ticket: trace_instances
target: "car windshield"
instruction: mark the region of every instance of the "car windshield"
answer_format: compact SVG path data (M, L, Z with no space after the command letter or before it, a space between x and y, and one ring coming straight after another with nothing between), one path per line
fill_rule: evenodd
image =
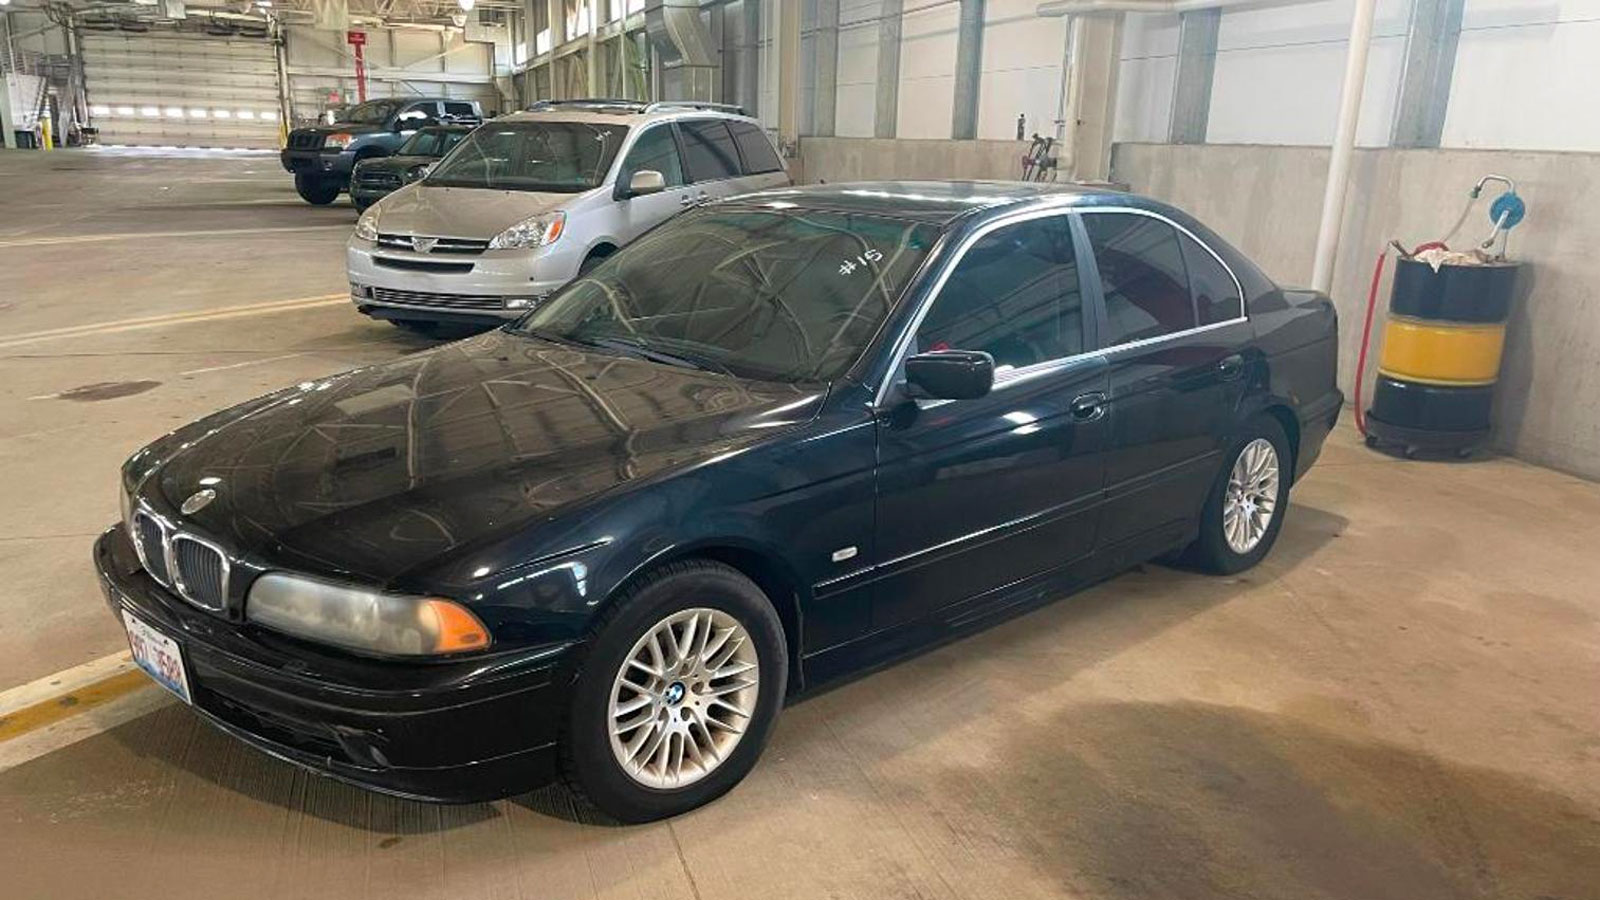
M700 210L678 217L630 244L511 328L547 340L599 347L659 361L758 379L791 382L827 381L844 372L860 355L939 235L933 225L884 217L837 212L730 208Z
M627 131L626 126L562 122L494 123L478 128L438 167L428 181L431 185L508 190L572 193L588 190L601 184Z
M357 124L384 124L398 106L397 102L390 100L376 100L360 104L346 110L337 117L342 122Z
M397 150L395 155L402 156L441 157L464 138L468 132L442 129L425 129L418 132L409 139Z

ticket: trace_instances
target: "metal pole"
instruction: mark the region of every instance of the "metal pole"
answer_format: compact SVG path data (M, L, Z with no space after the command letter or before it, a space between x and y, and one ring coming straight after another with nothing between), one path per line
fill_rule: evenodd
M976 138L981 77L982 46L985 15L985 0L960 0L959 9L952 120L952 139L969 140Z
M1357 0L1352 22L1339 117L1331 154L1325 195L1315 254L1312 281L1312 289L1325 293L1331 290L1334 265L1337 254L1363 91L1376 4L1376 0Z

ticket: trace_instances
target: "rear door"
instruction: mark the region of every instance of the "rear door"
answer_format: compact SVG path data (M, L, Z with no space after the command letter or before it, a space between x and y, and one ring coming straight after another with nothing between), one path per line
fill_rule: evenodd
M1169 219L1146 210L1082 210L1080 223L1094 257L1097 313L1102 347L1109 362L1109 410L1111 445L1106 471L1106 508L1099 533L1102 548L1168 540L1197 515L1215 476L1245 390L1244 350L1252 333L1244 315L1238 281L1213 253Z
M742 177L742 168L736 143L724 120L712 118L691 118L677 121L683 144L683 157L695 200L700 202L727 197L739 192L738 180Z
M873 628L891 627L931 615L963 615L958 604L977 610L1018 582L1072 564L1092 551L1104 468L1106 363L1091 351L1080 280L1081 263L1067 215L1056 213L1001 224L971 240L911 337L907 354L950 349L987 351L996 361L996 384L989 396L963 401L905 401L881 412L878 423L879 463L876 549L881 577L873 596Z
M624 243L631 241L640 234L695 202L684 172L679 145L670 122L648 126L639 134L625 155L615 183L615 190L618 225L614 232L618 240ZM634 174L645 169L661 172L667 189L654 194L627 197L627 188Z
M730 119L727 124L733 136L740 156L743 174L737 183L738 192L742 193L791 184L790 179L771 141L763 130L753 123Z

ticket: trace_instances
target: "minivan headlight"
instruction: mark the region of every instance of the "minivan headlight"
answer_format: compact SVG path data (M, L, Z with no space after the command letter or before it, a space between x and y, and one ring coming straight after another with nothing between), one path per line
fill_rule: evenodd
M489 245L489 249L512 249L535 248L552 244L558 240L564 230L565 214L562 210L530 217L508 228L492 239Z
M375 242L378 238L377 219L378 215L376 206L369 208L361 214L355 227L355 236L359 239L370 242Z
M391 655L421 656L484 649L492 640L487 629L469 609L446 598L393 594L282 573L267 573L253 581L246 598L245 615L249 621L287 634L355 650Z

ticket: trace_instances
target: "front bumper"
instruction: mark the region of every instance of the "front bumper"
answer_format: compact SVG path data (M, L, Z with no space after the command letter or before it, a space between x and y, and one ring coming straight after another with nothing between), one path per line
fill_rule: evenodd
M542 303L548 296L575 278L583 260L583 248L555 245L537 250L489 250L477 255L429 254L384 248L352 237L347 245L347 272L352 301L361 312L378 318L447 321L469 320L496 322L515 320Z
M320 150L304 150L282 149L280 153L280 163L286 171L297 174L306 173L313 173L347 182L355 163L355 154L349 151L327 152Z
M388 794L435 802L476 802L521 793L551 781L557 770L556 740L569 691L557 674L567 646L555 646L455 661L392 662L321 651L302 643L200 611L167 592L141 569L122 525L104 532L94 546L95 564L107 603L118 617L126 609L179 643L196 710L212 724L273 756L330 777Z

